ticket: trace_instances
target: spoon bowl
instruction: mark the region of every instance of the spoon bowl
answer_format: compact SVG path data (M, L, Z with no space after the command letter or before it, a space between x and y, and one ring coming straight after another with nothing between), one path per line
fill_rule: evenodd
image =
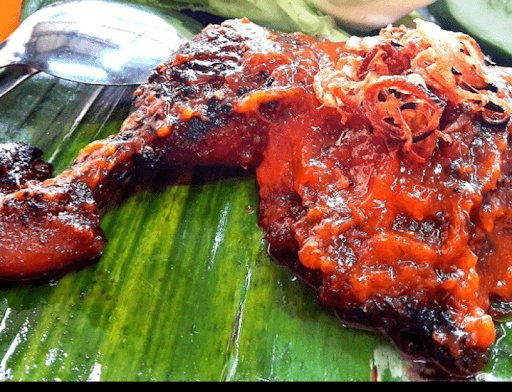
M103 0L68 0L52 4L36 12L27 18L0 47L0 68L16 64L22 68L25 79L38 72L43 72L59 78L90 84L113 85L132 85L139 84L146 80L152 69L167 58L178 46L186 41L177 29L160 16L135 6Z

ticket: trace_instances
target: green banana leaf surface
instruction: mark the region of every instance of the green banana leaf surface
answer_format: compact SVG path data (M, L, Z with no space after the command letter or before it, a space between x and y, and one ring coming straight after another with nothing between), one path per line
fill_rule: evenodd
M109 243L98 262L56 279L27 284L0 284L0 380L11 381L403 381L414 379L414 364L404 359L387 339L375 333L349 327L316 303L316 294L268 256L262 230L258 227L258 187L252 173L216 168L177 169L169 174L169 185L158 189L143 186L121 203L104 210L102 225ZM70 166L80 149L92 141L117 132L130 110L134 87L86 85L62 80L39 73L0 98L0 143L15 141L30 142L43 150L45 159L54 165L56 174ZM505 322L498 325L498 339L492 349L492 360L476 379L506 380L512 377L511 325ZM25 16L52 1L25 0L23 11ZM17 68L0 70L0 82L16 77ZM192 36L197 25L191 23L183 26Z

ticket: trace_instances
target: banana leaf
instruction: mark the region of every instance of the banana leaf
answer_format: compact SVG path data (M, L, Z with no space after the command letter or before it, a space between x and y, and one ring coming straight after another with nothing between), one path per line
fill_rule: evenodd
M316 303L316 294L270 258L258 224L258 189L253 173L219 168L175 169L165 187L142 187L118 204L105 210L102 223L108 242L102 257L95 263L53 280L44 280L29 284L0 284L0 380L12 381L403 381L414 379L411 370L415 365L405 360L387 339L375 333L349 327ZM92 141L117 132L130 110L134 87L85 85L57 79L41 73L26 81L0 99L0 142L27 141L39 147L58 173L70 165L80 149ZM508 379L512 374L510 325L505 322L499 325L499 337L493 349L492 359L479 379ZM46 0L25 0L23 11L25 16L50 2ZM0 72L0 82L15 77L18 69L8 68ZM187 23L190 36L196 31Z

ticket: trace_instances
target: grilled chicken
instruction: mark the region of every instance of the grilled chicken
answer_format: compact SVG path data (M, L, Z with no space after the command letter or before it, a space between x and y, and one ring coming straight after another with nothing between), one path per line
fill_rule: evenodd
M100 228L99 207L152 169L185 162L196 165L218 164L256 169L260 200L260 222L274 257L317 289L319 301L339 313L345 321L381 330L390 337L405 354L430 362L446 373L461 376L473 375L485 364L495 333L491 300L512 300L512 249L509 141L511 104L511 71L488 63L475 42L466 35L444 31L429 22L418 21L417 28L387 27L376 37L353 37L343 44L317 40L299 33L282 35L242 19L209 26L156 69L135 93L134 109L118 134L85 147L70 168L54 178L38 163L41 173L14 187L0 188L0 277L18 279L45 274L100 255L105 240ZM21 238L28 245L14 253L16 238Z

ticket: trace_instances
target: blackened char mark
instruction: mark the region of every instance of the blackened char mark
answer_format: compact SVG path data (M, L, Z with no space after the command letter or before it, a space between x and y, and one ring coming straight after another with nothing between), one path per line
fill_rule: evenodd
M434 337L452 334L454 330L459 331L460 344L464 347L466 342L469 338L468 334L460 328L447 310L434 305L426 306L412 302L408 299L404 298L405 307L401 310L385 299L374 303L368 302L363 309L360 304L347 302L333 308L344 322L355 325L361 325L378 330L390 338L403 354L411 359L421 358L424 362L421 376L433 379L453 379L469 377L482 368L489 358L489 352L485 350L478 350L467 346L459 356L454 356L446 345L439 344ZM332 294L320 287L319 300L321 304L328 303L332 310L332 300L328 297Z
M212 130L220 128L226 124L227 118L233 111L232 103L227 102L223 102L213 97L208 100L205 113L204 113L206 120L203 120L197 117L193 117L187 124L187 131L184 136L185 141L190 142L196 142Z
M27 181L34 180L42 181L52 176L53 169L52 165L41 160L43 153L39 148L27 143L19 142L15 143L0 144L0 193L15 191L24 185Z

